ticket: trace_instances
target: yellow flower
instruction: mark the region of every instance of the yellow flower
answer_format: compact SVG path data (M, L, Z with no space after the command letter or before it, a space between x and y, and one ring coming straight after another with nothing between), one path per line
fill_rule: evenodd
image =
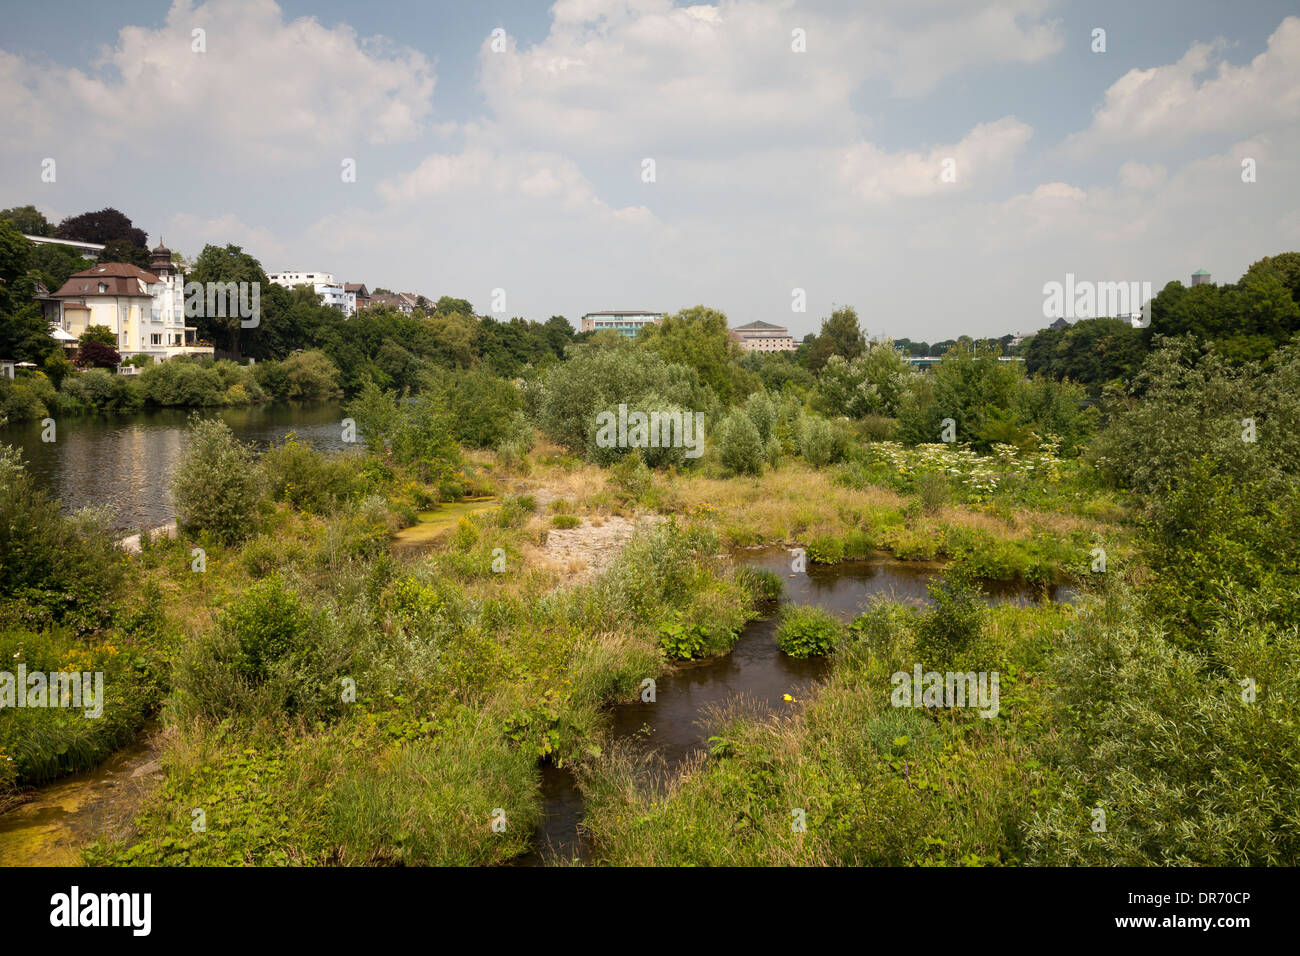
M783 700L786 702L795 702L795 698L787 693L783 695Z

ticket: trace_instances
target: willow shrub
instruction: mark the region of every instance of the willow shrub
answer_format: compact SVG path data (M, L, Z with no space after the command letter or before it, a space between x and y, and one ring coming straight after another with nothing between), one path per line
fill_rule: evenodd
M189 422L187 447L174 475L172 490L179 523L188 530L207 533L224 543L234 543L255 533L259 526L265 499L261 476L252 451L235 439L229 427L218 419L205 419L192 415Z
M1142 618L1139 601L1118 588L1105 605L1084 613L1074 626L1067 628L1052 668L1057 716L1053 723L1062 735L1058 760L1065 777L1060 794L1034 816L1027 837L1032 862L1055 864L1134 865L1294 865L1300 858L1300 683L1294 664L1300 654L1300 633L1294 623L1285 626L1258 620L1257 598L1244 592L1227 599L1226 617L1205 636L1203 652L1180 647L1157 625Z

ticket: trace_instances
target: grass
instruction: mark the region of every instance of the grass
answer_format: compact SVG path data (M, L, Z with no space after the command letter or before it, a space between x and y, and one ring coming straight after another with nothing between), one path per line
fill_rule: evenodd
M438 509L438 529L416 548L394 547L440 493L399 471L361 467L356 492L308 512L288 496L276 503L257 534L238 546L185 538L159 542L133 561L134 588L152 588L167 631L164 660L190 661L259 582L275 576L315 618L350 636L348 654L331 660L286 658L312 686L337 689L346 677L356 698L308 720L273 707L210 704L207 711L186 710L187 688L203 671L174 671L164 785L148 800L130 836L86 851L94 863L321 865L502 863L527 850L540 809L537 765L544 760L577 768L590 802L589 825L605 862L1006 862L1021 852L1004 817L1036 782L1020 738L991 739L983 727L939 726L927 714L899 714L876 698L884 660L860 654L861 628L838 635L833 680L801 714L762 722L737 715L722 729L713 759L673 783L667 799L641 792L625 772L629 757L607 739L605 707L635 697L643 681L677 661L727 653L745 622L781 592L781 578L722 570L712 555L735 546L805 543L812 561L839 562L886 551L911 559L945 558L987 576L1053 579L1083 560L1076 552L1092 538L1115 531L1081 511L949 502L936 509L890 487L845 485L829 470L790 463L755 478L724 480L695 472L613 475L544 444L511 464L482 451L468 454L464 487L499 493L496 501ZM670 519L638 531L609 569L579 580L540 559L549 529L568 525L599 532L614 521L657 511ZM1025 656L1050 622L1032 610L995 612L987 631L1012 660ZM979 819L941 845L923 842L958 798L971 801ZM890 800L903 801L903 827L881 847L843 830L886 827ZM903 654L911 627L903 621L877 643ZM207 572L190 570L195 546L206 548ZM218 648L209 665L234 668L236 661ZM824 654L831 645L813 640L792 649ZM789 829L795 809L805 811L807 831ZM204 810L206 828L193 829L195 809ZM1123 544L1109 551L1122 564Z

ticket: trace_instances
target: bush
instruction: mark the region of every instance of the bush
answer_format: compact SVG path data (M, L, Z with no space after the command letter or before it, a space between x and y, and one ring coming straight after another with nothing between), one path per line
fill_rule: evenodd
M1058 689L1053 705L1057 715L1050 725L1060 729L1063 784L1055 798L1037 810L1028 829L1029 863L1056 865L1256 866L1293 864L1300 856L1300 788L1294 768L1300 764L1300 692L1295 663L1300 654L1300 638L1293 623L1283 626L1257 620L1257 598L1244 594L1225 597L1225 617L1207 634L1202 653L1178 648L1141 616L1139 602L1118 588L1104 605L1086 613L1064 633L1051 667ZM1091 826L1097 807L1106 812L1105 831L1095 832ZM1257 694L1244 692L1246 677Z
M332 360L321 351L314 350L294 353L282 362L279 370L283 375L284 398L295 400L319 400L336 396L340 390L340 373Z
M291 432L283 442L270 448L262 455L261 464L271 495L277 500L283 500L308 513L323 514L333 509L339 500L347 497L358 489L355 465L343 456L330 457L297 440L296 435Z
M950 495L950 486L947 477L940 472L928 471L922 473L917 480L917 491L922 510L925 514L933 516L939 514Z
M254 583L231 603L216 629L184 650L179 661L176 682L177 705L181 716L204 716L216 719L230 716L267 717L291 714L319 720L342 709L342 678L357 651L336 614L312 611L277 573Z
M718 427L717 446L721 462L729 473L736 474L761 475L764 459L764 448L761 433L750 416L738 408L729 413Z
M843 635L843 625L829 612L818 606L788 605L783 610L777 632L778 645L783 652L795 658L805 658L811 656L821 656L831 653L839 644Z
M706 413L717 403L700 384L696 370L667 362L652 351L640 349L632 341L615 341L572 347L570 360L551 368L530 390L529 401L535 412L538 425L547 437L594 462L609 465L633 449L603 446L597 439L600 429L597 419L602 412L617 415L619 404L626 404L629 412L685 414ZM643 459L651 467L689 464L682 447L656 448L640 448Z
M513 383L480 369L465 370L445 370L432 379L428 390L437 396L449 413L454 437L460 444L478 448L491 448L507 440L519 441L522 430L513 418L522 408L522 401L518 390Z
M848 439L843 431L833 426L831 422L813 415L805 415L800 420L798 431L798 452L803 459L816 468L842 460L848 449Z
M412 467L425 481L438 481L450 477L461 460L459 450L453 438L450 416L439 402L427 397L409 398L379 389L373 382L367 382L358 396L347 407L348 414L356 420L358 431L370 450L377 455L390 455L399 463Z
M61 385L61 394L75 405L87 410L107 412L127 411L139 407L141 400L141 394L128 378L101 368L93 368L84 372L67 376Z
M960 573L950 573L931 582L927 589L934 603L921 617L917 629L917 647L922 663L935 668L955 662L958 656L969 650L982 635L987 613L982 593L976 585Z
M189 425L187 448L174 476L172 490L179 524L189 530L209 533L224 543L233 543L256 532L263 503L262 481L251 451L236 440L227 425L218 419L204 419L192 414Z
M105 625L125 573L125 558L117 548L106 514L86 510L68 518L26 472L18 451L0 444L0 607L7 622L35 628L64 623L82 633Z

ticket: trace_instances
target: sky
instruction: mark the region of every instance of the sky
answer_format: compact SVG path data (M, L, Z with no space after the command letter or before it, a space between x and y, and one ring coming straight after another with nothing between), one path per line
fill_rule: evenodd
M1150 282L1154 290L1205 267L1217 281L1234 281L1260 257L1300 249L1300 13L1293 2L978 0L730 0L694 5L657 0L365 3L298 0L126 0L49 2L8 9L0 36L0 208L33 203L52 220L111 205L191 259L207 244L238 244L272 271L326 270L342 281L469 300L480 313L536 319L614 309L673 311L701 304L726 312L732 326L763 319L803 337L837 306L853 305L869 335L926 340L1031 332L1047 323L1044 286L1057 281Z

